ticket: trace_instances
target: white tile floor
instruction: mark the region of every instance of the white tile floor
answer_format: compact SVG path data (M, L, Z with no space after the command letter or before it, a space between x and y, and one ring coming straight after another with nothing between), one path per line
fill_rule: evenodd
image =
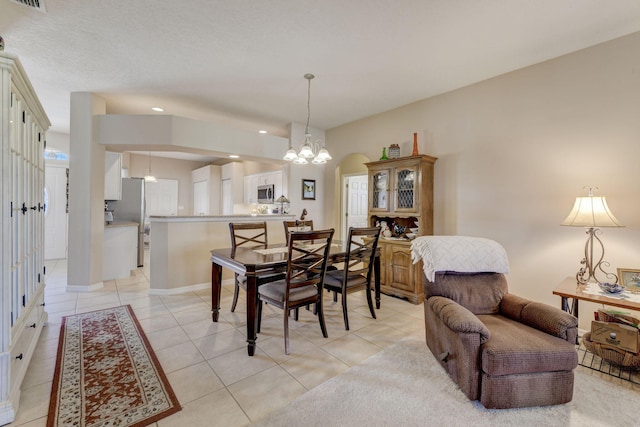
M402 300L382 295L381 308L376 311L378 320L371 319L363 292L349 295L350 330L345 332L340 303L333 305L331 295L325 294L325 317L329 338L323 338L316 317L309 311L301 310L299 322L290 321L291 355L284 355L282 311L266 305L255 357L247 357L244 298L239 302L235 313L230 312L233 286L223 286L220 322L211 322L211 290L164 297L148 296L149 274L148 267L136 269L130 278L106 282L103 290L87 293L66 292L66 260L48 261L45 300L50 322L44 329L24 381L19 411L16 420L8 426L45 427L60 325L62 316L126 304L130 304L142 326L183 408L180 412L157 422L155 426L241 426L250 424L323 382L339 374L405 337L424 338L423 307Z

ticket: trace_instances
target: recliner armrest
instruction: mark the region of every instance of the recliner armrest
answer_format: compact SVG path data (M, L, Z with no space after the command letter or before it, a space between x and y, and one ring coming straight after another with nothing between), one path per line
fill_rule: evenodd
M521 297L510 294L505 294L501 303L501 311L506 316L529 326L573 343L577 340L578 319L575 317L559 309L543 303L533 302Z
M480 336L480 342L481 344L487 341L491 334L485 325L469 310L450 299L438 296L433 296L426 301L435 315L451 330L458 333L478 333Z

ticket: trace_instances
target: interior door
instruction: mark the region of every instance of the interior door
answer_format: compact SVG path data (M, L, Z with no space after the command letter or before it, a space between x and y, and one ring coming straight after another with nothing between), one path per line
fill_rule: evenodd
M45 259L62 259L67 257L67 205L66 201L67 179L67 170L66 166L51 166L47 165L45 168L45 196L44 203L46 204L45 215L44 247Z
M345 227L344 236L347 236L349 227L365 227L369 226L368 221L368 175L354 175L345 177L346 191L346 210L343 215Z

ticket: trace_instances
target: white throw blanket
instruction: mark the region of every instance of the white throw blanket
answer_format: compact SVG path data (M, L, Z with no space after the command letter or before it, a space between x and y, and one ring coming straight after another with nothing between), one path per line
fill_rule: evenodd
M413 240L411 245L412 259L414 264L422 260L424 273L429 281L434 282L436 272L451 271L468 273L485 272L508 273L509 267L506 252L500 244L490 239L462 236L422 236Z

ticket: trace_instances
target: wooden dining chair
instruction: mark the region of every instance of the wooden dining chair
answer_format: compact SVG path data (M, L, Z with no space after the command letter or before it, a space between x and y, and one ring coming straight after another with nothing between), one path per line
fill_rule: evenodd
M348 237L349 245L346 252L344 264L342 269L332 270L327 272L324 284L325 289L341 295L342 307L345 329L349 330L347 295L354 292L365 290L370 313L374 319L376 318L371 295L371 285L373 273L373 267L380 231L380 227L364 228L358 228L350 227Z
M238 247L243 246L248 248L263 249L267 247L268 241L267 224L265 220L261 222L239 223L229 223L232 248L232 255ZM231 312L235 311L239 295L239 289L242 288L246 290L246 277L236 273L235 276L234 294L231 308ZM257 279L258 285L271 281L280 279L284 277L284 272L275 272L270 270L258 275Z
M288 242L289 236L290 231L308 231L314 229L313 224L313 220L285 220L283 222L285 233L285 241Z
M284 324L285 354L290 354L289 333L289 310L314 303L316 305L317 315L323 336L327 339L328 335L325 324L322 302L323 286L334 229L314 231L292 231L289 236L286 275L284 279L264 284L258 288L259 304L266 302L283 310ZM260 324L262 310L258 309L258 324Z

